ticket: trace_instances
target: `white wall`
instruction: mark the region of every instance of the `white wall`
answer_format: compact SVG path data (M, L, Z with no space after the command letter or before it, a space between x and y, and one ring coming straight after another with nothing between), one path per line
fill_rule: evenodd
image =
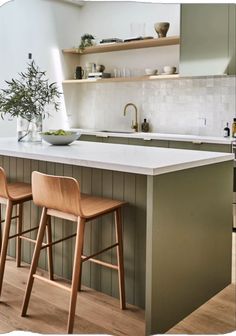
M141 35L157 37L157 34L154 28L154 23L162 21L170 22L170 27L167 36L179 35L180 27L180 6L176 4L158 4L148 3L126 2L118 2L106 1L96 2L92 1L87 3L81 8L80 25L80 34L89 33L95 36L97 42L104 38L114 37L124 39ZM175 65L178 69L179 57L179 46L170 46L165 48L153 48L94 54L78 57L78 61L84 68L87 62L92 62L98 64L102 64L106 67L105 71L109 72L113 75L115 67L119 69L128 68L132 75L144 75L144 68L151 68L158 69L161 73L164 65ZM144 25L144 31L131 28L137 26ZM73 73L69 73L69 78L73 78Z
M79 32L79 16L80 8L76 6L58 1L48 0L15 0L0 7L0 44L1 48L0 57L0 88L5 87L5 80L17 77L17 73L25 70L29 51L33 54L33 58L42 70L46 70L50 81L58 81L60 86L62 79L66 74L66 69L61 51L65 46L69 46L75 43L80 37ZM61 111L54 116L54 111L50 111L53 117L45 121L45 127L50 128L54 128L65 127L67 120L63 102L62 101ZM0 136L16 136L16 121L4 121L0 120Z

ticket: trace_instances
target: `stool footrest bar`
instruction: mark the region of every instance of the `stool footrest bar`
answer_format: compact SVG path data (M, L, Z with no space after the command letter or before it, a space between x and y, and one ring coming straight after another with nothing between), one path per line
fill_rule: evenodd
M9 239L15 238L19 236L21 237L19 238L23 238L23 236L22 235L33 231L39 228L39 226L32 228L24 231L20 233L15 234L9 237Z
M42 247L40 248L42 249L46 248L50 246L52 246L65 240L71 239L72 238L76 236L76 232L75 234L73 234L64 238L58 240L51 243L46 244Z
M87 259L87 257L85 256L80 257L83 259L82 262L86 261L84 260L86 257L86 260L90 261L103 266L108 268L112 268L113 269L118 270L118 265L111 264L97 259L91 258Z
M10 220L15 219L19 218L19 215L17 215L10 218L12 219ZM5 222L5 218L4 220L1 220L0 223L4 223Z
M28 237L24 236L20 236L21 239L34 243L38 242L37 241ZM43 243L41 244L46 245L46 243Z
M83 259L82 262L86 261L102 253L106 252L106 251L115 247L119 244L117 243L114 244L102 250L100 250L100 251L93 254L89 256L82 256Z

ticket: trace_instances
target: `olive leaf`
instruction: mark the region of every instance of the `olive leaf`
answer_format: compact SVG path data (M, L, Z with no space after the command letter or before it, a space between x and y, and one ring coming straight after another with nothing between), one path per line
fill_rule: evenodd
M29 121L51 115L44 109L48 105L52 105L58 112L60 104L59 100L61 93L58 89L56 83L49 83L49 81L46 77L46 72L40 70L33 60L32 62L28 64L26 71L19 73L19 79L13 79L10 81L5 81L8 87L0 90L0 112L2 120L6 115L12 118L21 117Z

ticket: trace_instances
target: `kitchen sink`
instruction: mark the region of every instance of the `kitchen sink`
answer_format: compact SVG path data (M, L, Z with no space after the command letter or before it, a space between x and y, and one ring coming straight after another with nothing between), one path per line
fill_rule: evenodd
M121 131L107 130L100 130L97 132L111 133L116 133L127 134L131 134L135 132L133 131Z

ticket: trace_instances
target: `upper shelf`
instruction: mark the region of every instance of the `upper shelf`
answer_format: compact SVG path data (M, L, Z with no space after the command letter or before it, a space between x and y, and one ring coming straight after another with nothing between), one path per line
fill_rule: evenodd
M173 45L177 45L181 42L179 36L170 36L172 37L158 38L151 39L126 42L110 44L103 45L103 44L90 47L86 47L82 52L77 48L67 49L63 49L63 53L74 54L78 54L83 55L87 54L100 53L116 51L145 48L154 47L168 46Z

